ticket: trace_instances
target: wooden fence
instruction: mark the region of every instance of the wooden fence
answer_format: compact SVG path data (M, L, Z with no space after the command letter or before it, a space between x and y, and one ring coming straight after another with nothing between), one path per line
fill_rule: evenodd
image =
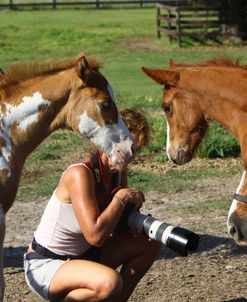
M221 26L219 18L219 8L216 6L194 7L190 5L186 5L187 1L183 3L182 0L179 5L167 5L167 3L157 2L157 34L159 39L163 31L169 38L171 43L175 38L180 48L182 45L182 38L186 36L192 37L202 41L205 37L216 38L221 32Z
M150 4L154 6L156 2L157 1L151 0L81 0L83 1L77 0L23 0L0 0L0 9L7 9L5 8L14 9L29 7L27 8L49 7L55 9L60 6L71 6L80 6L82 5L87 6L94 7L98 9L105 6L120 5L136 5L140 7L142 7L145 5Z

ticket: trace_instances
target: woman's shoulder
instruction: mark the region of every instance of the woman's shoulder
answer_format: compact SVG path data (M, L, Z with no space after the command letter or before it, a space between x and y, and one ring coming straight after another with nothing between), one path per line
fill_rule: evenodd
M90 160L87 160L87 159L80 162L72 164L63 172L63 176L66 177L72 177L79 176L92 175L92 172L90 168Z
M70 191L73 190L79 186L84 188L87 187L93 187L94 185L94 181L91 170L90 169L86 161L82 161L84 162L80 162L73 164L71 164L63 173L56 189L56 195L59 199L59 200L64 202L67 203L71 203Z

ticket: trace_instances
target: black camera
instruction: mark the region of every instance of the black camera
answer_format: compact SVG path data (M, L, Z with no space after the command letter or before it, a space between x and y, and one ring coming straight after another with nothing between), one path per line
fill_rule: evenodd
M169 248L183 256L188 256L188 251L194 251L197 249L199 242L199 236L193 232L187 229L181 227L175 226L170 225L155 218L150 215L144 215L137 211L130 211L127 215L127 225L129 226L133 225L140 231L145 233L148 237L157 241L161 242Z

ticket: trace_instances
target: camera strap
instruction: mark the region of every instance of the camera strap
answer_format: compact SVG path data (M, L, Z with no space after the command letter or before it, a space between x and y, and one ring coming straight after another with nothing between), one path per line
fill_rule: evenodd
M116 193L116 192L122 187L118 186L118 173L114 173L113 178L113 189L110 196L109 195L106 190L103 183L102 178L102 163L99 155L94 153L90 159L91 170L93 174L97 188L101 194L103 194L108 197L109 197L110 201ZM134 205L132 204L128 204L123 212L115 229L112 234L118 234L126 230L127 228L127 221L130 214L133 210Z
M99 154L93 154L91 158L90 159L91 170L93 174L95 182L100 193L111 198L112 200L112 198L118 190L119 190L120 186L118 186L118 172L113 174L112 177L112 187L113 189L110 195L108 194L103 183L102 178L103 171L102 162L100 158Z
M104 186L102 179L102 163L100 159L99 154L93 154L91 158L90 157L91 170L92 170L95 182L96 183L100 193L106 195L107 195L107 192Z

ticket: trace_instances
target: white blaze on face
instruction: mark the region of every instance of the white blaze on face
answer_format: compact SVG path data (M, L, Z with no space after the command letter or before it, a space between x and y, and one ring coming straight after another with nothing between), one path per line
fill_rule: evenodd
M168 122L167 123L167 134L166 145L166 149L167 155L169 160L171 160L170 151L170 128Z
M34 124L38 122L39 113L39 109L41 105L47 105L51 103L42 97L41 93L35 92L31 97L27 96L22 98L22 102L15 106L5 102L5 111L0 113L0 138L2 138L4 142L4 145L1 150L2 154L0 158L0 170L8 170L8 176L10 176L10 169L8 164L12 154L11 131L12 124L16 124L17 129L22 132L25 132L29 126Z
M113 162L117 163L119 160L118 156L114 152L114 148L120 144L118 143L125 141L130 141L133 145L133 140L129 131L119 115L117 124L113 124L101 126L96 123L92 118L88 117L87 113L85 112L78 118L80 119L79 124L79 129L80 133L84 135L90 139L90 141L100 148L104 152L109 155L110 155ZM127 151L122 149L123 155L130 156L127 154L123 154ZM120 162L124 160L120 159Z
M240 202L234 199L233 200L231 206L228 213L228 220L229 220L234 211L237 209L237 206L238 204ZM242 175L240 183L236 191L237 195L240 191L240 190L244 184L245 179L246 175L246 171L244 171Z
M125 164L134 158L135 152L133 146L135 143L128 129L121 118L120 114L118 114L118 124L111 124L102 126L100 125L87 115L86 110L79 118L79 132L89 138L91 142L101 149L100 150L107 154L115 164ZM114 102L115 98L111 85L108 82L107 88L108 92Z

